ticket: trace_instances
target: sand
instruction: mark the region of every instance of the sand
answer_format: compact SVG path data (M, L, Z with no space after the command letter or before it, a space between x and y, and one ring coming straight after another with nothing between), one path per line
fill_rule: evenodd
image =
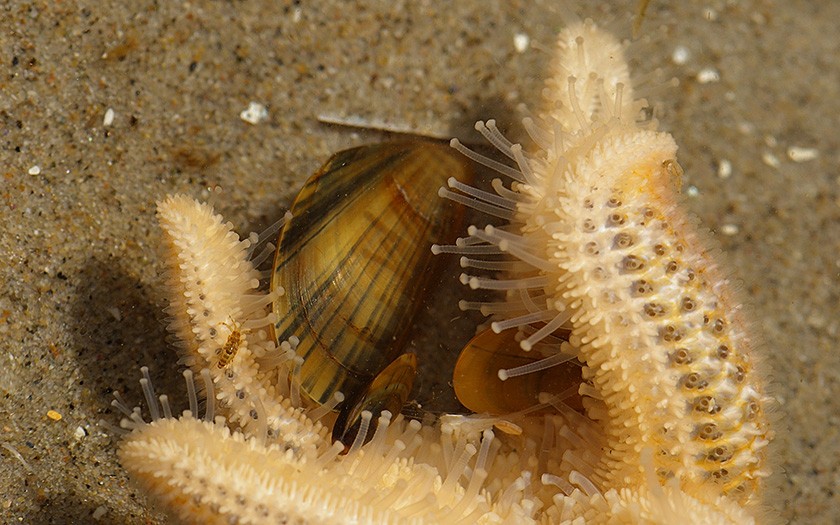
M301 3L248 0L236 2L5 2L0 7L0 284L0 523L162 523L163 518L130 483L115 458L117 416L109 405L113 389L138 402L138 366L149 365L165 387L177 375L176 356L166 342L154 202L168 193L182 192L202 198L208 185L224 187L217 208L243 232L258 230L281 215L302 183L332 152L385 138L383 133L318 123L317 116L349 118L433 136L466 136L473 119L495 117L516 135L519 104L536 101L553 37L568 13L591 16L627 34L634 1L607 6L478 0L442 6L432 2L373 2L350 9L343 1ZM840 521L840 496L835 491L840 473L840 357L836 351L840 321L840 159L836 129L840 113L839 2L652 2L642 29L656 44L643 46L634 68L658 109L662 127L676 136L685 173L686 203L715 234L750 307L781 399L779 433L773 453L779 490L769 503L786 521L828 523ZM252 125L239 117L252 101L267 107L267 118ZM678 78L680 87L666 88L662 79Z

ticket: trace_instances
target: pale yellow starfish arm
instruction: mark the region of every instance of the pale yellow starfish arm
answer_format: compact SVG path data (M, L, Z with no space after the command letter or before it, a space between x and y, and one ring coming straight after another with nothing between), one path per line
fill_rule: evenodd
M754 328L745 320L729 276L718 267L717 256L694 219L686 215L679 197L682 171L676 161L676 143L670 135L655 131L655 123L634 111L642 105L617 86L628 82L627 65L617 40L587 21L562 31L558 48L559 62L546 86L545 114L542 122L527 121L526 128L539 147L530 153L506 139L491 120L476 127L500 152L516 163L516 169L490 161L454 142L456 148L513 179L510 189L497 183L495 196L467 190L458 199L480 209L515 210L510 226L470 228L467 242L450 250L467 255L472 250L510 254L518 263L504 279L462 275L462 282L476 288L507 291L506 305L492 309L494 331L519 326L526 332L520 346L526 351L564 326L571 329L569 343L584 366L581 394L596 402L587 405L587 415L601 425L604 442L587 477L601 494L637 494L647 470L653 470L665 489L678 509L693 487L704 486L700 500L714 503L722 494L749 509L756 509L767 473L765 448L773 434L767 413L774 403L768 392ZM643 466L643 451L652 449L651 468Z
M558 269L549 288L571 310L572 342L585 364L584 378L591 380L597 395L606 405L605 425L610 453L604 456L599 472L606 488L632 486L639 477L640 453L649 445L657 450L653 460L662 479L674 476L690 484L714 480L721 490L746 502L765 473L763 449L772 435L766 415L769 400L754 350L755 340L732 295L730 284L696 231L696 225L681 212L675 190L680 183L673 139L669 135L641 130L613 121L592 127L602 135L591 148L549 153L544 175L552 171L554 164L563 163L566 182L554 195L558 205L548 210L532 210L528 220L541 215L549 231L546 253Z
M482 490L483 474L471 473L467 489L455 482L443 480L437 468L404 457L403 443L394 438L407 435L401 426L384 439L371 443L352 457L336 458L337 451L301 455L277 445L265 445L217 423L203 422L186 415L180 419L160 419L137 429L125 438L119 450L119 459L135 480L183 523L254 524L300 521L321 524L471 524L508 523L520 525L535 523L606 525L658 524L713 525L754 523L753 518L733 500L699 489L692 495L681 490L675 480L660 487L648 455L647 478L632 488L589 493L575 488L568 497L559 493L537 521L533 516L534 502L523 496L521 490L510 490L519 480L501 488L492 498Z
M558 123L566 133L573 133L581 130L595 119L603 116L603 111L614 109L603 105L602 100L614 100L618 97L622 100L615 108L621 119L630 120L635 118L640 106L634 95L624 47L614 35L602 30L590 19L567 26L559 33L543 92L544 114L549 121Z
M169 327L181 344L182 360L198 374L205 369L209 371L215 385L215 397L224 416L243 426L247 434L259 437L283 436L289 446L296 449L314 446L314 437L325 435L326 430L322 425L302 416L303 409L291 402L281 391L289 379L276 369L261 370L257 359L290 354L289 363L295 357L290 349L277 348L270 338L269 326L274 320L267 308L281 289L267 293L259 291L259 274L249 260L250 240L240 240L232 225L213 212L212 207L182 195L168 197L158 204L158 216L163 230L167 289L170 294L170 306L166 311L173 316ZM221 362L221 354L235 342L235 348Z
M589 495L577 490L569 496L555 495L555 505L547 511L545 517L548 522L563 525L581 524L592 525L670 525L674 524L689 525L752 525L756 522L753 516L736 502L709 489L699 490L697 494L690 494L681 489L676 479L661 486L652 471L648 479L635 486L609 490L604 493Z
M305 469L306 463L289 452L275 446L266 448L253 439L249 440L224 426L183 417L181 420L161 419L135 431L125 439L119 451L120 461L139 483L186 523L228 524L233 520L241 525L250 524L297 522L322 523L352 523L341 519L352 516L358 519L369 519L371 523L398 523L398 516L387 509L365 516L358 502L338 490L327 497L319 487L321 483L340 480L323 479Z
M277 445L265 446L221 425L184 417L179 420L161 419L137 429L125 439L119 450L120 461L139 483L185 523L229 524L302 523L347 525L352 524L411 524L536 523L530 516L533 504L524 508L517 504L495 505L481 489L484 475L471 473L475 481L465 490L457 481L463 473L463 464L443 480L436 468L400 456L406 445L391 438L373 441L356 454L336 458L335 453L298 455Z

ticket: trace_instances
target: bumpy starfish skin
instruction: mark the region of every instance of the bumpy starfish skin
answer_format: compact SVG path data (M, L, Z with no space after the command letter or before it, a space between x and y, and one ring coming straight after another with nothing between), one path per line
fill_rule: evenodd
M187 196L169 196L158 205L158 216L163 232L165 259L169 264L166 274L167 287L171 293L168 313L173 316L169 327L180 343L182 359L197 374L206 369L211 374L223 415L250 433L281 435L290 448L313 447L313 438L327 431L320 424L301 417L301 410L284 397L275 384L278 370L260 367L257 360L269 356L278 357L285 353L269 339L268 326L274 319L265 312L272 299L284 290L276 290L268 294L259 292L259 274L248 259L251 240L241 241L230 223L226 223L207 206L202 205ZM218 366L218 355L236 325L241 333L237 352L225 367Z
M184 521L189 523L242 524L287 523L340 524L357 523L378 524L467 523L488 523L501 518L491 510L486 497L464 492L459 486L441 480L436 469L430 465L416 464L409 458L398 457L404 445L383 449L369 447L349 459L337 460L311 455L297 455L276 445L266 446L217 424L185 418L180 420L162 419L148 425L120 448L120 459L144 485ZM523 520L532 521L523 512Z
M587 366L584 379L590 379L608 408L607 429L613 454L605 456L599 472L606 486L626 486L638 480L639 453L650 445L658 452L653 460L660 475L698 483L713 477L725 493L751 493L763 467L762 451L770 434L763 413L767 400L754 369L750 338L727 289L727 284L670 194L674 149L669 137L643 132L609 138L603 147L604 157L576 166L576 172L598 174L569 184L559 201L563 214L553 226L565 229L552 235L551 259L567 272L556 280L557 292L572 310L573 340ZM615 169L616 179L602 176L606 171Z
M602 92L599 104L580 105L566 71L557 73L552 84L571 86L549 102L549 114L568 124L558 128L562 146L545 149L533 165L533 183L520 186L529 203L518 215L523 235L544 246L545 260L559 268L546 288L571 311L572 339L586 365L585 373L606 405L606 426L611 454L604 456L599 474L606 487L630 486L639 479L640 454L648 446L655 450L653 462L662 480L674 477L690 484L712 480L723 492L748 502L765 473L763 449L772 435L765 412L769 402L753 349L755 342L732 295L729 279L721 272L697 225L680 208L678 193L682 174L676 162L676 146L670 135L641 128L630 118L636 105L623 66L616 75L611 64L602 65L581 49L611 49L597 40L610 38L589 22L569 28L560 36L580 34L582 39L561 38L561 63L580 64L571 69L596 72L583 77L613 87L622 81L624 92L611 98ZM610 56L618 63L624 63L612 50ZM584 93L595 90L586 84Z
M526 263L502 281L466 275L461 280L474 288L509 289L506 308L496 308L495 325L528 328L522 346L526 350L563 325L571 327L570 343L584 367L581 393L598 401L589 405L588 416L602 423L607 445L596 461L590 478L601 491L633 492L651 468L663 484L674 478L678 486L666 489L672 493L692 494L712 504L724 496L753 509L759 503L762 481L768 474L764 449L773 435L766 412L772 401L766 392L755 340L732 293L732 284L714 260L715 254L694 221L681 210L678 194L682 173L676 161L676 146L671 135L655 131L655 122L639 123L635 118L644 102L634 100L621 47L614 38L588 21L562 31L554 73L547 83L542 123L525 122L540 149L528 155L503 137L492 121L476 126L498 149L517 163L518 171L496 168L515 179L511 189L495 186L499 197L485 198L477 193L476 209L496 206L495 214L503 217L513 210L510 227L470 228L471 246L438 249L467 254L486 243ZM490 167L497 166L454 142L455 147ZM539 330L527 326L537 320L546 322Z

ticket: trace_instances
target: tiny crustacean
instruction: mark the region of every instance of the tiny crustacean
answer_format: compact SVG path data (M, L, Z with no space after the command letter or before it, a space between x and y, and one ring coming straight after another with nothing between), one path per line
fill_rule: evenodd
M228 328L230 332L225 343L218 351L218 360L216 364L218 369L223 369L234 359L242 343L242 335L243 331L240 324L231 319L231 323L222 323Z
M430 250L431 243L445 237L451 240L463 229L462 208L437 197L437 190L450 176L470 180L474 177L468 161L446 146L424 141L406 141L364 146L337 153L307 181L292 205L292 218L282 230L275 256L271 287L283 286L287 293L274 302L274 312L279 316L274 335L281 342L296 337L299 341L296 351L303 359L299 378L301 391L322 405L339 391L346 397L332 435L346 443L353 440L356 417L362 410L398 412L407 400L416 367L415 358L399 358L404 354L415 314L440 272Z

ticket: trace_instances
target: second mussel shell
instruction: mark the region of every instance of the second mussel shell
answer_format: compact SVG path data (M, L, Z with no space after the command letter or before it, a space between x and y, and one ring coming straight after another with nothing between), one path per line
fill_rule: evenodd
M465 407L474 412L502 416L529 410L539 404L540 394L556 395L565 392L562 401L575 410L583 410L577 390L582 381L580 362L572 358L548 368L502 380L499 376L499 369L509 370L533 364L557 353L559 345L540 344L530 351L522 351L517 336L517 329L509 329L497 334L489 329L479 332L462 350L453 372L453 385L457 398ZM568 332L557 332L555 336L562 340L568 340Z
M361 426L361 411L368 410L374 415L386 410L393 414L399 413L402 409L411 393L417 369L417 356L412 353L403 353L381 371L358 397L359 401L354 404L349 404L340 411L334 425L333 438L341 441L346 445L350 445L350 440L356 436Z
M398 406L408 400L394 401L394 393L407 396L411 386L395 388L375 378L404 353L414 318L430 288L439 277L441 260L432 256L430 245L443 239L451 242L464 227L461 207L438 197L438 190L451 176L467 182L474 177L467 160L449 147L429 142L411 141L364 146L337 153L307 181L291 207L292 218L283 229L276 252L271 287L283 286L286 293L273 304L280 320L274 329L278 343L295 336L300 340L296 353L304 359L300 372L301 390L313 400L323 404L339 391L345 395L333 436L346 444L355 438L348 430L357 422L347 414L358 414L369 404L375 410L383 397L369 387L388 389L388 406ZM409 382L407 373L385 375Z

